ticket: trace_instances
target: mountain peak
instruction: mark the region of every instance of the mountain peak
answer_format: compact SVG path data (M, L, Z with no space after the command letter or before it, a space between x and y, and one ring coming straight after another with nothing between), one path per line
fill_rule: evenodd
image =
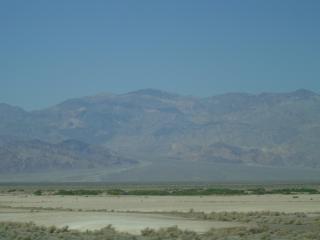
M305 89L299 89L295 91L294 90L293 95L294 95L298 97L305 98L311 97L318 96L318 94L312 91Z
M0 103L0 108L1 110L5 110L10 111L8 110L13 111L18 111L23 112L25 111L21 108L17 106L10 105L5 103Z
M163 98L174 98L178 96L179 95L175 94L160 90L156 89L148 88L147 89L143 89L127 93L127 94L134 95L140 95L156 97Z

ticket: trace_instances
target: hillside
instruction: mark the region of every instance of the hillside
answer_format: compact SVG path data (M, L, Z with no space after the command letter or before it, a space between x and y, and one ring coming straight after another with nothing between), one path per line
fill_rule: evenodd
M75 140L67 140L57 144L53 144L37 140L30 140L26 141L10 139L3 137L0 141L0 173L27 173L44 172L56 170L92 169L101 167L106 168L124 165L132 165L137 163L136 161L120 157L116 154L106 149L91 145Z
M198 98L190 96L182 96L152 89L146 89L124 94L103 94L75 99L71 99L46 109L28 112L20 108L4 104L0 104L0 135L18 139L17 147L0 146L1 155L0 164L2 172L15 161L15 167L9 169L36 171L44 169L75 168L84 168L106 166L119 160L109 155L111 151L117 153L118 159L133 159L137 162L147 164L173 162L205 164L209 163L254 166L309 168L320 168L320 108L320 96L316 93L303 89L288 93L265 93L259 94L231 93L205 98ZM89 144L72 150L64 148L70 139ZM35 149L50 149L51 156L45 157L39 153L35 153ZM32 139L38 139L37 143ZM60 159L57 163L54 159Z

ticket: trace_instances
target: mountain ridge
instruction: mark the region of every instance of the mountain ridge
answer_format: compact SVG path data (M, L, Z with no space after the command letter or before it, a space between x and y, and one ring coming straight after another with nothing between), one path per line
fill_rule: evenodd
M286 93L262 93L258 94L238 93L229 93L202 98L190 96L185 96L154 89L143 89L123 94L102 94L80 98L70 99L51 107L35 111L28 111L5 104L0 104L0 135L15 138L25 142L39 140L38 149L44 141L53 149L62 154L63 147L70 146L68 154L74 156L73 161L89 162L81 157L81 151L86 148L95 149L87 158L101 159L102 149L116 153L120 162L130 158L129 165L153 164L160 161L164 163L172 161L177 161L183 164L195 162L199 164L212 163L234 164L248 166L294 167L303 168L320 168L320 151L318 147L320 143L320 95L309 90L301 89ZM14 151L10 148L17 156L29 151L24 147ZM5 162L5 156L9 156L5 150L0 156L0 162ZM53 161L58 157L53 155L46 160ZM95 167L107 167L100 161ZM40 165L38 154L34 156ZM51 169L60 169L53 167L49 164ZM80 168L86 168L84 163Z
M109 98L113 97L129 95L152 95L152 94L160 96L172 96L189 98L204 99L208 99L212 98L225 96L230 95L239 95L255 97L268 96L272 95L295 96L300 96L311 97L320 96L320 94L314 91L302 88L293 91L283 92L262 92L258 93L240 92L230 92L212 95L208 96L198 97L191 95L183 95L163 90L152 88L144 88L146 89L141 89L124 93L120 93L118 94L110 92L102 92L95 95L90 95L81 97L77 97L69 99L62 101L50 106L35 110L26 110L22 107L15 105L9 104L4 102L0 102L0 111L3 107L7 107L12 109L21 110L25 112L35 112L42 111L49 108L62 104L69 101L83 100L87 100L89 101L93 99Z

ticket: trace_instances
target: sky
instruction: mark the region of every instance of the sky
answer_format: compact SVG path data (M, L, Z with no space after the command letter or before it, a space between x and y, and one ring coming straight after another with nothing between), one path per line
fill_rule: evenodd
M301 88L320 92L320 1L315 0L177 0L47 0L0 0L0 102L20 106L28 110L44 108L70 98L97 94L103 92L122 93L147 88L154 88L185 95L208 96L229 92L246 92L250 93L271 92L286 92Z

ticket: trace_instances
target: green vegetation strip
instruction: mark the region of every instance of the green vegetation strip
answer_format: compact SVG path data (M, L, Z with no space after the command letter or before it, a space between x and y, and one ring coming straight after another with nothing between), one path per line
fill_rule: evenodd
M102 195L102 194L119 196L120 195L148 196L198 196L221 195L253 195L276 194L320 194L320 190L309 188L295 188L273 189L258 188L250 189L239 189L217 188L192 188L186 189L180 188L182 189L136 189L128 190L120 189L98 190L87 189L67 190L67 189L44 191L45 190L35 190L34 195L52 194L55 195L85 195L83 196L92 195Z

